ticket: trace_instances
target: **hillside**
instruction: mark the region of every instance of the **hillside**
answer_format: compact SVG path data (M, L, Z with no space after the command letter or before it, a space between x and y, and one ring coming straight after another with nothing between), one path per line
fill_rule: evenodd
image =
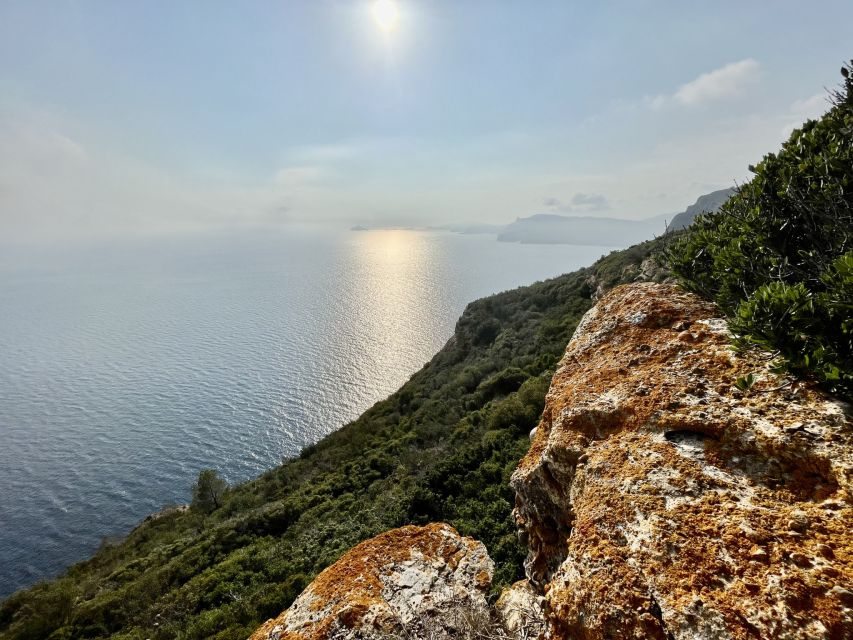
M498 241L531 244L567 244L605 246L622 246L631 245L662 234L667 231L683 230L690 226L695 218L702 213L717 211L736 189L728 188L702 195L684 211L676 214L664 214L640 220L630 220L619 218L591 216L574 216L550 214L539 214L521 218L493 232L498 233Z
M853 61L843 67L844 87L832 94L833 108L818 121L808 121L781 146L750 169L755 175L714 213L707 214L663 249L667 263L682 285L638 283L603 292L607 283L585 280L598 302L582 318L555 372L528 449L509 482L515 493L514 519L526 551L525 578L503 590L490 615L483 612L483 591L502 583L478 543L441 523L393 530L356 547L319 576L288 609L259 628L251 640L384 640L389 637L450 639L547 637L561 640L631 638L671 640L774 638L801 640L850 638L853 627L853 416L848 401L853 390L853 252L850 247L853 140ZM425 494L434 520L446 519L440 487L454 488L447 500L469 495L465 483L452 482L440 461ZM648 260L640 264L640 273L655 272Z
M396 526L442 520L484 543L496 564L492 594L521 577L525 550L519 545L511 513L514 496L507 480L529 445L528 432L537 424L554 368L582 314L592 306L592 295L621 282L663 275L646 258L663 247L659 240L608 255L589 268L477 301L467 307L447 345L397 392L364 413L361 417L275 469L229 491L220 507L207 516L195 511L168 510L144 522L118 544L104 544L90 560L71 567L64 576L13 595L0 605L0 639L78 638L244 639L262 622L287 607L317 573L357 543Z

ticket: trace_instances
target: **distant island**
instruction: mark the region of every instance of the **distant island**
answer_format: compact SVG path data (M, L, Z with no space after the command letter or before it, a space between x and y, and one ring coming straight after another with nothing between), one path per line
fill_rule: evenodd
M497 237L498 241L528 244L562 244L608 246L628 246L664 233L666 229L666 223L658 217L640 221L606 217L580 216L566 216L551 214L538 214L519 219L505 227Z
M691 224L699 214L716 211L736 189L728 188L719 190L700 196L695 203L678 213L664 214L640 220L634 220L612 217L576 216L552 214L538 214L517 218L514 222L504 225L481 223L457 223L437 227L369 226L361 224L351 227L352 231L386 230L393 229L420 230L439 230L468 235L479 234L495 235L498 241L526 244L561 244L603 246L629 246L668 232L685 228Z

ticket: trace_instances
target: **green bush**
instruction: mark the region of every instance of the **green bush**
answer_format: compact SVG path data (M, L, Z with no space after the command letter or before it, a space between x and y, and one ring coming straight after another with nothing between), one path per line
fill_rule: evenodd
M22 599L20 594L13 596L0 607L0 625L4 626L16 621L20 623L8 637L17 640L38 640L47 638L66 623L71 615L76 597L76 588L72 581L63 579L48 583L41 583L32 588L29 598Z
M479 385L478 389L486 399L490 399L500 395L505 395L517 390L525 380L529 377L528 374L516 367L511 367L497 373L485 380Z
M218 475L216 471L212 469L205 469L200 472L197 480L192 489L192 500L191 507L205 513L211 512L219 508L222 504L224 496L228 488L226 481Z
M792 133L777 154L769 154L753 168L754 178L739 188L717 213L700 217L688 234L674 241L666 251L670 267L685 288L715 301L732 319L731 326L741 346L753 345L779 352L792 372L813 376L831 391L849 398L853 395L853 348L851 344L851 314L853 258L853 88L848 65L843 88L833 95L834 105L819 121L809 121Z

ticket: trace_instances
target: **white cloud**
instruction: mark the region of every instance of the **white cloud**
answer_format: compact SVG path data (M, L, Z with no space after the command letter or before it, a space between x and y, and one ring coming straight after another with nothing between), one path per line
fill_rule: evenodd
M810 117L817 115L821 115L827 111L829 107L828 97L825 91L807 98L795 101L790 107L790 111L795 114L803 114Z
M734 97L757 80L760 70L760 64L751 57L702 74L693 80L681 86L672 94L662 94L654 96L647 96L643 99L643 103L646 107L657 110L670 105L694 106Z
M809 119L816 119L822 116L829 109L830 105L827 93L823 92L810 97L798 100L791 104L789 108L790 114L790 120L781 128L782 138L787 139L793 131L801 126L803 122Z

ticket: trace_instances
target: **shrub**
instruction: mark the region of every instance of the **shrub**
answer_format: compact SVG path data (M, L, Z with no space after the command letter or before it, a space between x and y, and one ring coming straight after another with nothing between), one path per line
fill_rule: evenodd
M205 513L209 513L219 508L222 504L223 498L228 486L225 480L221 478L215 470L211 469L204 469L199 474L197 481L193 487L192 492L192 500L191 507Z
M754 179L741 186L717 213L700 217L688 235L674 241L666 251L670 267L685 288L715 301L733 320L731 326L740 345L753 345L780 352L792 372L812 375L831 391L850 398L853 393L853 349L851 345L851 310L853 271L853 87L848 64L842 89L833 94L834 106L818 121L809 121L793 133L777 154L769 154L754 168Z
M500 395L504 395L516 391L529 376L529 375L517 367L510 367L491 376L480 384L478 390L482 392L485 399L490 399Z

